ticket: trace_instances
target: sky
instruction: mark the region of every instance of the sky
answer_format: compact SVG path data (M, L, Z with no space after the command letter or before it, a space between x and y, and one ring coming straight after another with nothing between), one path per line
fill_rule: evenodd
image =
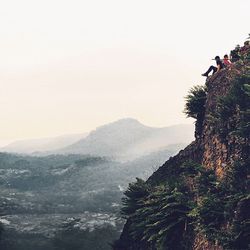
M184 97L192 85L203 84L206 80L200 76L213 63L212 58L217 55L223 56L238 44L243 44L250 32L249 25L250 0L205 0L174 0L104 0L45 0L41 1L27 0L9 0L0 2L0 145L16 139L48 137L66 134L87 132L98 126L123 118L132 117L149 126L162 127L182 123L193 123L192 119L186 119L183 113Z

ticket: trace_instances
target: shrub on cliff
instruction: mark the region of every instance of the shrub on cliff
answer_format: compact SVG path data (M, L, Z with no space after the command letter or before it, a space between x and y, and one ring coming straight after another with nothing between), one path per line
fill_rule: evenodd
M156 249L162 250L171 249L189 249L187 240L183 240L187 237L187 231L188 219L187 215L190 210L189 206L187 205L188 201L188 196L176 188L170 191L168 188L163 185L162 186L158 186L151 190L151 193L140 199L141 206L135 210L133 214L127 214L130 221L130 226L129 233L134 242L140 242L140 244L150 248L150 246L156 246ZM132 205L130 212L134 207Z
M250 133L250 70L246 72L246 73L235 79L230 90L228 94L219 98L217 107L215 111L212 116L213 116L215 127L223 139L227 134L232 133L232 132L244 138L248 137Z
M125 197L122 199L123 205L121 212L125 218L126 218L131 215L138 209L143 206L142 200L145 197L150 193L149 190L149 185L145 183L146 182L139 178L135 178L138 180L134 183L130 183L128 188L124 193L126 197Z
M250 243L249 238L250 220L249 222L250 213L249 209L250 199L247 188L248 184L247 174L249 170L249 162L237 162L232 166L229 169L225 178L219 181L216 178L214 171L204 169L201 174L197 176L196 181L197 191L199 195L199 200L190 213L190 215L193 219L193 223L195 230L203 233L207 239L215 244L217 243L225 249L248 249Z
M196 119L196 124L195 122L196 127L195 132L195 136L196 138L200 136L202 132L202 124L204 119L205 109L205 105L207 94L207 90L205 86L202 86L198 85L191 88L188 94L185 98L186 102L184 110L184 112L188 118L189 117Z
M250 199L247 190L247 178L249 162L237 162L228 170L226 178L218 182L214 170L204 168L195 162L188 161L177 167L175 174L169 167L168 177L164 183L153 186L139 179L134 184L130 184L130 189L126 191L125 206L123 212L129 220L128 238L126 242L117 241L114 249L154 249L160 250L173 249L191 249L194 232L202 232L209 241L229 249L247 249L249 242L249 204ZM117 247L121 245L122 243L124 247ZM134 246L130 248L127 246Z
M203 115L205 110L205 106L207 91L205 86L202 86L198 85L191 88L187 96L185 97L186 101L184 112L185 113L187 117L191 117L197 119Z

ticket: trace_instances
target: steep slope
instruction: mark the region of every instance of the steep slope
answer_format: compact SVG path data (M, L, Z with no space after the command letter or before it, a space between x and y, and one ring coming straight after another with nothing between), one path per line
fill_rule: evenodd
M179 125L163 128L156 128L145 126L136 120L131 118L119 120L113 123L102 126L93 131L85 138L61 150L57 151L57 153L69 154L73 153L82 154L87 154L113 157L121 159L130 160L134 158L139 157L144 154L148 154L158 150L171 144L189 143L193 138L193 125Z
M234 64L231 69L225 69L207 79L205 91L206 95L205 105L200 105L200 113L197 117L195 134L197 139L175 156L171 158L163 165L145 182L139 179L136 183L130 184L129 189L125 192L126 196L123 200L124 205L122 212L127 220L120 238L114 245L114 249L121 250L174 249L194 249L199 250L214 249L249 249L250 245L249 239L250 229L249 165L250 143L249 135L250 131L250 48L241 55L240 60Z

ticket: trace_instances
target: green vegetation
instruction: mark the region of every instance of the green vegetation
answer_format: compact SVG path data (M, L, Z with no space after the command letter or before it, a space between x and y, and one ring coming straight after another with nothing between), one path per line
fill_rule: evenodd
M198 189L204 188L208 188L208 191L203 193L199 198L199 202L192 212L196 221L195 226L197 231L203 232L210 241L218 243L226 248L241 249L247 249L249 246L249 231L245 230L247 225L249 227L250 210L243 211L242 207L246 207L249 209L250 198L248 192L247 169L249 172L248 163L240 162L242 163L236 162L230 169L226 178L219 182L216 181L215 174L209 181L207 178L199 177L199 182Z
M217 125L213 127L218 130L217 131L221 136L221 138L226 138L226 135L233 133L238 136L240 136L243 138L247 138L250 133L250 73L249 69L246 73L240 76L235 79L230 90L228 94L219 98L217 107L215 111L212 115L213 122ZM238 115L241 119L236 119Z
M179 238L183 238L183 235L179 234L180 229L182 231L187 222L187 213L189 208L186 205L187 201L187 197L181 192L177 188L173 190L169 190L164 186L159 186L153 189L149 193L148 186L145 182L143 187L142 180L137 180L137 182L130 186L130 190L126 192L128 198L124 199L124 206L123 213L131 219L131 234L134 239L144 243L146 245L155 245L159 246L159 249L165 249L169 246L176 247L179 245ZM140 186L140 191L148 190L145 192L133 192L132 190L138 191L138 185ZM182 249L183 245L179 247Z
M185 96L186 102L184 112L188 118L189 117L196 119L196 137L200 135L202 131L202 124L204 119L205 111L205 105L207 94L207 88L204 86L197 85L192 88L191 89L186 97Z
M185 97L186 101L184 112L187 116L187 117L191 117L197 119L203 115L205 110L205 104L207 92L206 88L207 87L198 85L191 88L187 96Z
M131 224L129 233L131 236L134 242L140 242L140 246L151 249L190 249L190 247L192 236L192 230L193 226L190 219L189 214L194 205L192 200L190 198L192 195L190 190L185 183L188 180L184 177L187 175L192 180L196 174L199 168L197 165L190 163L179 167L175 173L172 172L171 178L163 184L153 187L139 179L138 178L136 183L130 184L129 189L124 193L127 197L123 199L124 208L122 210L123 214L128 218ZM124 249L130 249L123 245ZM117 241L114 249L119 243Z
M210 242L217 243L227 248L240 249L247 249L249 244L249 228L250 224L249 217L249 206L250 198L247 192L247 165L244 163L236 163L223 181L217 181L214 171L210 170L206 170L200 165L191 162L187 162L179 167L177 172L179 177L171 175L175 180L174 185L170 178L163 184L153 187L139 179L134 184L130 184L129 189L125 192L126 196L123 200L124 208L121 210L130 223L129 234L134 244L139 241L141 249L155 249L159 250L168 249L190 249L195 231L202 232ZM131 242L127 242L128 246L123 245L124 249L130 249ZM118 246L119 242L113 247Z

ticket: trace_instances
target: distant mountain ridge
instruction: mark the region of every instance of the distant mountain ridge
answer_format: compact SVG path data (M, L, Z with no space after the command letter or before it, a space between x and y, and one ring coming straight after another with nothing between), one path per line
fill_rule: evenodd
M86 154L102 156L115 157L122 159L129 159L134 158L157 151L172 144L187 144L193 140L193 125L177 125L168 127L158 128L146 126L134 119L130 118L126 118L100 127L93 131L86 137L71 145L57 151L55 153L64 154Z
M49 138L29 139L25 140L21 140L15 141L1 148L0 149L1 152L19 153L24 154L32 154L38 152L44 152L48 151L57 150L63 147L70 145L83 138L87 135L87 133L83 134L73 134L65 135Z
M0 152L5 152L27 154L37 155L64 154L64 155L73 154L91 155L96 156L107 157L125 161L134 159L150 153L165 149L171 145L186 145L192 141L194 128L192 124L188 124L176 125L168 127L159 128L147 126L132 118L125 118L99 127L87 134L75 134L56 137L16 141L4 147L0 148Z

